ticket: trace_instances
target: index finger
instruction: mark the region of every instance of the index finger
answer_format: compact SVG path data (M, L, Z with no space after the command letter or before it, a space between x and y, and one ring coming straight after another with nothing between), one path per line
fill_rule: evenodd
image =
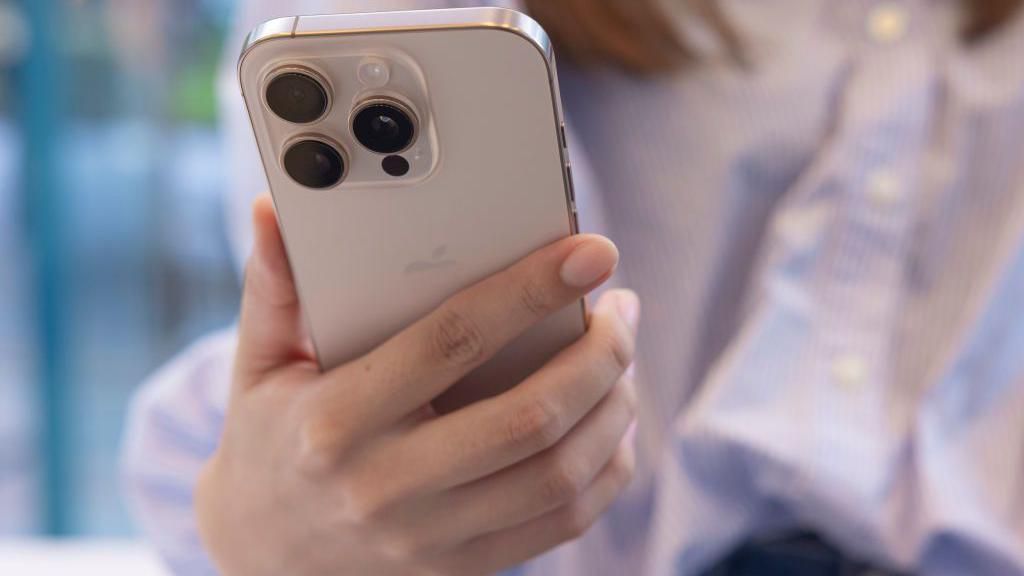
M427 404L468 373L485 362L521 333L550 314L576 302L611 276L618 262L618 251L610 240L596 235L576 235L545 247L506 269L451 297L436 310L357 361L347 364L328 374L327 378L338 383L361 381L361 385L346 387L342 400L347 408L358 407L363 418L379 421L396 421Z

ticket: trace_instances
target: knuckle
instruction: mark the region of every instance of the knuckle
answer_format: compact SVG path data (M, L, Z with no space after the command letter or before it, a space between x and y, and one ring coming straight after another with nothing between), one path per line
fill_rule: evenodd
M457 311L449 309L442 314L435 328L433 336L433 344L434 350L439 358L444 361L459 366L467 366L476 364L486 356L486 341L478 326L467 316Z
M514 447L524 447L537 451L548 448L556 443L560 438L561 434L560 417L557 410L550 402L539 399L535 399L512 411L505 425L505 439L508 444Z
M343 509L343 515L346 524L352 526L373 526L381 515L384 507L381 503L372 500L358 499L349 499L346 503Z
M617 491L622 491L631 483L635 475L635 460L632 455L632 448L628 447L623 447L616 455L610 463L608 472L611 476Z
M638 413L638 401L634 384L627 379L622 381L616 390L617 397L616 400L620 403L622 408L630 420L635 419Z
M540 494L546 504L559 504L576 499L583 491L589 478L589 471L585 463L571 457L561 456L552 459L550 469L541 479Z
M598 343L600 354L618 374L624 373L633 362L634 356L634 345L632 339L621 331L611 331L611 330L598 337Z
M414 534L402 532L398 532L389 536L383 544L384 552L393 559L405 562L413 561L428 556L431 552L432 548L425 539Z
M345 433L339 425L337 419L317 417L311 419L302 425L300 432L299 467L305 473L316 476L327 472L336 465L345 449Z
M356 526L371 526L376 524L390 506L390 500L378 490L371 485L367 488L362 482L350 482L343 488L343 503L342 510L345 522L349 525Z
M570 541L579 539L587 533L593 526L597 518L596 514L588 507L582 503L577 503L568 507L563 518L563 528L562 532L565 539Z
M540 282L532 278L525 281L518 289L518 298L523 308L531 315L535 317L541 317L546 316L553 311L553 303L549 293Z

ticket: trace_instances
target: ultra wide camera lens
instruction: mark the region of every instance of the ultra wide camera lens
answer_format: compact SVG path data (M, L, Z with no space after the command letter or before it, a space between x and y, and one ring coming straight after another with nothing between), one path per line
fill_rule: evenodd
M328 109L328 95L326 89L313 76L299 72L287 72L277 76L267 85L266 96L267 104L274 113L286 121L298 124L308 124L321 118Z
M374 101L359 109L353 120L353 132L357 140L364 146L372 151L383 154L394 154L405 150L414 142L416 129L412 113L399 104L385 101Z
M317 140L303 140L292 145L286 152L284 156L284 168L291 178L300 184L309 188L320 189L331 188L340 182L344 176L345 170L345 162L340 152L330 145Z

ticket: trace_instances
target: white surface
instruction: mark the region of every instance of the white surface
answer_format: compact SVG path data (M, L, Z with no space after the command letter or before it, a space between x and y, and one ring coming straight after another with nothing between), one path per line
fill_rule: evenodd
M80 576L169 576L168 572L162 568L155 554L142 543L130 541L0 541L0 574L7 576L65 576L72 574Z

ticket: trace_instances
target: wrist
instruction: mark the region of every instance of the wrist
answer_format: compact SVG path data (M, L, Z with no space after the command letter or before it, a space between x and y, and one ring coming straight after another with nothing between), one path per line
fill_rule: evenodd
M226 483L219 459L215 454L204 466L198 478L194 495L195 513L199 538L207 554L222 576L262 576L260 562L253 560L258 551L251 549L247 551L245 545L240 540L246 533L236 528L241 522L233 516L233 506L230 499L230 490L225 490Z

